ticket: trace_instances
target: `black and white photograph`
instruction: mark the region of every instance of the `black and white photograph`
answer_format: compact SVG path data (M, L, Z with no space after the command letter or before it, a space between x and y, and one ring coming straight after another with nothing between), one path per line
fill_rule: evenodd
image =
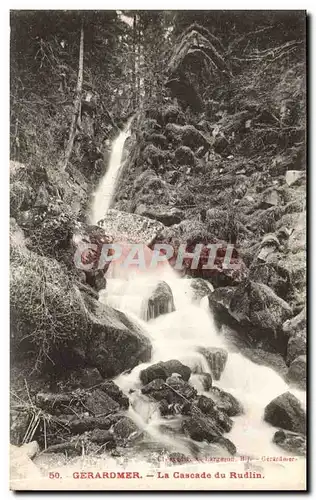
M10 409L10 489L14 491L296 491L307 491L306 470L307 291L306 287L307 55L307 12L302 10L111 10L10 10L10 56Z

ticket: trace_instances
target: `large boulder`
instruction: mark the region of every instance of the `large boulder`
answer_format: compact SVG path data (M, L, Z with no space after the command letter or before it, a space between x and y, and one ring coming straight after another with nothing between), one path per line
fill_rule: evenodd
M166 314L175 311L175 307L174 302L172 291L169 285L166 282L162 281L157 284L147 301L146 318L148 320L153 319L163 314Z
M253 325L274 330L279 327L281 327L285 320L291 316L292 311L289 305L282 299L275 294L271 288L263 284L249 281L243 284L236 289L230 303L230 312L235 319L239 322L249 322Z
M292 393L286 392L272 400L266 407L264 413L264 420L274 426L287 430L300 433L305 434L306 430L306 414L299 401Z
M218 443L232 455L236 454L236 448L233 443L229 440L223 437L217 426L214 423L212 419L202 415L197 415L195 414L185 419L182 425L183 431L192 439L199 442L206 441L210 443Z
M285 321L292 316L292 310L289 304L275 294L273 290L264 284L251 281L244 281L234 292L230 301L229 308L229 313L239 325L247 328L251 330L251 336L257 341L266 341L272 344L279 349L284 349L284 333L281 327Z
M175 360L171 360L154 364L145 369L140 372L140 378L141 382L145 385L158 378L165 380L173 374L175 373L180 375L184 381L188 381L191 375L191 369L183 364L179 361L174 359Z

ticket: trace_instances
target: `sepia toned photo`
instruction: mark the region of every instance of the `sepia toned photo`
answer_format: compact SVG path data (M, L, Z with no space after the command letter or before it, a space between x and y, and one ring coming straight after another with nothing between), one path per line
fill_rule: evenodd
M11 10L10 15L10 489L14 490L283 491L306 491L306 177L306 11L285 10Z

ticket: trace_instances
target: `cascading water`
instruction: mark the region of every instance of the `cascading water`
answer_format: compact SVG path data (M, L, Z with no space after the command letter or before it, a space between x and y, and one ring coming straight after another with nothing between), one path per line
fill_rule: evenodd
M171 267L166 266L158 272L141 274L129 273L119 279L107 277L107 288L100 293L100 300L122 311L139 324L152 343L153 349L151 362L139 365L129 373L120 375L115 381L128 396L131 402L129 416L151 437L151 442L166 446L167 450L182 452L189 456L192 448L192 440L176 433L168 434L161 430L161 425L167 422L160 416L157 405L141 394L140 371L151 364L160 361L166 361L175 358L191 368L192 372L190 382L201 394L205 394L198 373L211 371L205 357L197 350L202 347L224 347L229 351L216 328L205 296L199 303L194 301L189 279L179 278ZM289 389L288 385L273 369L256 364L238 353L228 353L228 361L220 380L216 385L235 396L244 407L244 414L233 418L234 424L231 432L227 435L236 446L238 455L256 456L261 455L283 456L287 454L271 442L275 429L263 421L264 408L271 400ZM120 170L124 143L129 133L129 123L113 143L109 168L96 192L92 210L93 223L104 217L113 197L117 180ZM176 310L144 322L148 298L158 282L164 280L171 287ZM205 456L214 454L214 446L204 443L193 443L196 448ZM131 459L144 467L146 461L146 450L139 451ZM168 419L169 428L177 428L181 415ZM181 465L188 470L199 470L200 464L192 464ZM292 392L304 403L304 392L291 389ZM112 471L116 467L111 459Z
M95 193L91 211L91 222L95 224L106 214L111 205L122 161L123 151L125 141L130 133L130 127L132 119L130 119L127 123L123 131L120 132L117 138L113 141L109 163L108 169L101 181Z

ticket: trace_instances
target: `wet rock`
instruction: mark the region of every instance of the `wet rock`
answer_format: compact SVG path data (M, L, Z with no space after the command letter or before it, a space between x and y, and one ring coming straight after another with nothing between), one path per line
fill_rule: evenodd
M105 416L109 414L114 413L118 411L120 407L118 403L111 398L105 393L101 389L97 389L87 396L85 400L85 406L88 410L94 416Z
M215 380L219 380L225 368L227 362L228 354L226 350L222 348L218 348L214 347L212 348L208 348L200 347L199 351L206 359L209 365L212 374Z
M157 285L152 293L148 299L146 319L148 320L156 318L162 314L166 314L175 311L175 308L172 291L169 285L165 281L160 281Z
M294 395L289 392L286 392L274 399L266 406L264 414L264 420L272 425L276 427L280 427L283 429L305 434L306 430L306 415L298 399Z
M177 360L171 360L164 362L160 362L150 366L140 372L140 379L143 384L147 384L155 379L159 378L165 380L173 374L175 373L180 375L184 381L188 381L190 377L191 373L191 369L183 364Z
M207 373L204 373L200 374L200 375L204 391L209 391L212 386L212 382L213 383L211 374Z
M175 154L175 158L178 165L183 165L194 166L195 164L195 158L194 154L190 148L186 146L181 146L176 149Z
M193 291L193 300L197 302L200 302L202 298L209 295L209 294L213 289L212 285L210 285L207 281L202 279L203 278L194 278L190 280L190 286Z
M137 426L134 422L133 420L128 417L124 417L118 421L113 427L112 430L113 434L116 438L125 439L123 440L129 439L129 440L139 434L139 430Z
M233 395L217 387L212 387L209 391L211 397L216 404L217 408L225 413L230 417L241 415L243 412L243 408L241 404Z
M302 390L306 390L306 379L307 375L306 366L306 355L300 355L292 361L290 365L288 370L287 377L288 382Z
M213 442L218 442L218 440L221 436L221 434L217 427L210 418L203 416L194 415L185 419L182 425L183 431L192 439L200 442L204 441Z
M142 388L141 392L146 395L150 396L159 401L165 400L168 404L168 405L177 403L184 404L192 400L196 396L197 392L189 383L184 381L178 377L169 377L166 382L162 379L158 379L154 380Z
M219 444L225 449L233 456L237 453L237 451L236 447L228 438L222 437L218 440L218 444Z
M166 400L170 390L165 384L165 380L160 378L155 378L157 379L153 380L144 386L141 390L142 394L144 394L152 397L158 401Z
M279 430L274 434L273 441L277 445L287 452L297 456L306 456L306 436L288 431Z
M229 416L225 413L215 404L214 400L203 395L199 395L194 401L194 405L201 410L201 412L211 418L213 422L217 427L220 433L224 432L228 432L232 429L233 423Z
M219 324L226 323L234 322L234 317L233 319L229 312L230 303L235 292L235 289L232 287L218 287L208 296L210 309L214 315L215 319Z

